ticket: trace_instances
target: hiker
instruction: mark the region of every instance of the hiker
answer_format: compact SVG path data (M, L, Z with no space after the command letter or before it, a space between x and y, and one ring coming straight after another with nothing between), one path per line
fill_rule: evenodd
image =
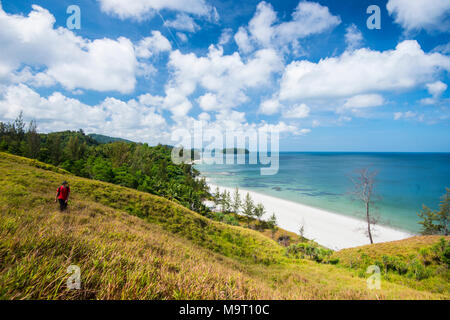
M61 186L57 189L57 195L56 193L55 203L59 201L60 209L61 212L67 209L68 201L70 192L70 188L68 185L67 181L64 181Z

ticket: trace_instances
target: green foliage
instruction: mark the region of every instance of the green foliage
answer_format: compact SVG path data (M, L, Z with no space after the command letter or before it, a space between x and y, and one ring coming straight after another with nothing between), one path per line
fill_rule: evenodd
M319 247L317 243L311 241L311 242L293 244L286 248L286 252L289 257L312 260L319 263L325 263L336 264L338 261L338 259L330 259L331 255L332 255L333 251L322 247Z
M222 194L221 197L220 202L222 207L222 211L226 213L230 213L231 211L232 206L231 203L231 197L229 192L225 190Z
M252 199L249 193L247 193L245 198L244 201L242 209L242 213L247 217L249 221L253 218L254 214L254 209L255 207ZM248 223L249 225L249 222Z
M422 211L417 215L423 220L418 223L422 225L422 229L421 233L424 235L449 235L449 226L448 228L450 217L450 189L446 187L446 194L443 195L441 199L440 208L438 211L434 211L424 205Z
M242 202L240 196L239 190L240 189L236 188L234 194L233 200L232 207L233 212L237 214L240 212L240 209L242 205Z
M360 248L348 249L333 254L333 258L340 258L340 265L346 266L356 270L359 274L364 274L366 269L371 265L378 265L385 279L412 286L410 287L437 292L443 292L450 290L448 280L450 276L449 266L450 248L450 241L444 238L440 238L428 244L422 243L412 246L408 250L406 245L400 246L390 252L380 249L386 247L385 244L374 245L373 249ZM377 245L381 248L377 249Z
M150 147L146 144L133 143L120 139L105 139L108 137L96 135L88 136L81 130L75 132L69 131L46 134L36 134L36 122L31 122L27 133L21 114L17 120L10 124L0 123L0 149L16 155L30 157L61 168L78 176L89 178L116 184L165 197L182 205L205 215L209 215L209 210L202 204L203 200L209 197L206 182L202 179L198 179L199 173L191 164L174 164L171 159L171 147L159 145L155 147ZM100 144L97 140L110 143Z
M278 229L278 225L277 220L275 213L274 212L267 222L268 224L268 226L271 231L272 238L274 238L275 234L276 233Z
M253 216L259 221L261 221L261 219L265 214L266 213L265 208L263 205L264 204L259 204L255 206L253 212Z

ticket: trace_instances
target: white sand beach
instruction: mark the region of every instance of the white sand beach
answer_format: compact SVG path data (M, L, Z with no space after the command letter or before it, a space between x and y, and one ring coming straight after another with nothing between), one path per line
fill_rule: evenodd
M274 197L265 195L251 191L239 189L242 199L248 191L255 203L261 203L265 206L267 213L265 218L275 212L279 227L298 234L299 227L303 224L306 238L314 240L320 244L331 249L336 250L370 244L369 240L365 232L367 228L367 224L362 220L330 212L320 209ZM413 236L413 234L398 230L388 227L376 225L374 235L374 242L378 243L398 240L408 238ZM234 189L218 186L222 193L225 189L233 195ZM216 189L216 185L208 182L212 192Z

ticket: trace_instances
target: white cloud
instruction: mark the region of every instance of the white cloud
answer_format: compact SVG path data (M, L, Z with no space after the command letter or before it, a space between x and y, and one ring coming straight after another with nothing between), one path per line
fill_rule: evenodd
M223 30L219 40L219 42L218 44L222 46L228 44L232 37L232 32L233 32L231 28L227 28Z
M139 58L150 58L154 54L158 54L162 52L171 51L172 47L168 39L162 35L160 31L152 31L152 36L150 37L143 38L135 47L136 56Z
M306 104L299 104L301 105L294 106L291 108L283 112L283 116L284 118L295 119L300 119L309 117L310 109Z
M192 53L188 54L184 54L177 50L171 53L168 66L171 71L171 78L166 88L166 95L170 91L176 92L181 98L186 99L194 93L197 88L205 91L205 93L198 101L204 110L229 109L239 105L249 100L245 92L249 89L256 89L266 86L271 83L272 77L274 73L282 70L283 65L281 59L274 50L268 49L257 51L251 59L243 61L239 54L235 53L231 55L224 55L221 47L210 46L208 54L200 57Z
M259 109L259 112L266 115L272 115L278 113L281 107L281 105L278 99L269 99L262 102Z
M133 99L127 102L112 98L106 98L99 105L89 106L76 99L69 98L58 92L53 93L47 97L41 97L37 92L22 84L7 87L0 100L0 120L11 120L16 118L20 111L24 111L25 118L37 120L40 131L48 132L62 130L75 130L82 128L89 132L102 133L131 139L135 141L143 141L151 143L156 143L162 140L167 142L167 125L164 118L156 112L156 108L141 103Z
M267 48L272 47L283 47L295 44L297 40L315 34L319 34L336 26L341 22L340 18L332 15L328 8L314 2L304 1L299 2L292 16L292 20L276 24L277 20L277 15L272 6L268 3L264 1L258 4L256 12L249 24L247 28L241 27L235 36L235 40L242 52L246 53L257 47Z
M384 104L384 99L381 95L375 94L367 94L365 95L358 95L347 99L343 107L347 109L367 108L380 106Z
M141 20L153 15L156 11L165 10L170 10L183 12L200 16L211 16L215 19L217 19L217 11L204 0L135 0L131 1L115 0L98 0L100 3L102 11L116 16L122 19L132 18L134 19Z
M247 123L245 113L232 110L220 110L216 115L216 119L212 122L209 113L204 112L199 115L197 120L190 117L175 118L176 122L169 127L159 110L161 105L167 103L166 99L176 99L173 95L169 94L170 98L165 98L146 94L126 102L115 98L108 97L98 104L93 106L87 105L76 99L69 98L58 92L53 93L47 97L41 97L35 90L21 84L7 87L0 96L0 121L10 121L16 118L20 111L24 111L25 120L37 119L39 131L44 132L51 132L65 130L75 130L82 128L89 133L98 133L126 138L138 142L146 142L151 144L162 143L173 144L170 133L177 129L191 129L196 122L201 120L204 130L213 129L223 132L245 132L249 129L262 130L276 130L281 134L288 133L296 135L303 135L309 133L310 129L301 129L294 125L289 125L283 122L272 124L264 122L258 123Z
M186 34L179 32L176 33L176 34L179 39L184 43L188 42L188 38Z
M211 120L211 116L208 113L204 112L200 114L199 113L198 119L201 121L207 122Z
M203 110L208 111L215 111L213 110L220 111L224 107L218 102L217 95L210 93L206 93L206 94L202 96L197 99L198 103Z
M240 50L244 53L248 53L252 51L253 49L249 35L246 29L242 27L240 27L234 38Z
M280 123L274 124L270 124L263 122L258 126L259 129L263 131L270 132L278 132L281 134L285 133L289 133L295 135L304 135L309 133L312 131L309 129L304 129L306 128L301 129L294 125L289 125L282 121L278 122Z
M428 91L432 96L432 97L420 100L421 103L425 105L429 105L436 104L438 103L442 94L446 91L448 86L444 83L440 81L435 81L437 82L430 83L426 85L426 87Z
M363 41L363 37L361 32L357 27L355 24L353 24L346 28L345 40L347 45L348 50L353 50L358 48L362 46Z
M436 78L442 70L450 71L450 57L437 53L428 54L423 52L417 41L402 41L395 49L382 52L365 49L361 49L351 52L344 52L341 56L323 59L316 63L305 61L295 61L287 66L281 81L280 100L300 101L306 99L316 99L345 98L377 91L391 91L412 89Z
M438 52L444 54L450 54L450 42L447 42L449 43L439 45L432 50L434 52Z
M406 31L410 31L424 29L429 31L438 30L448 32L450 24L449 16L450 10L450 1L446 0L389 0L387 4L387 9L390 15L394 16L395 22L401 25Z
M398 112L394 113L394 120L407 119L415 118L417 115L417 113L410 111L406 111L408 112Z
M56 81L69 90L74 90L78 88L102 91L118 91L124 93L129 93L134 89L136 81L135 77L138 67L133 44L127 38L121 37L116 40L105 38L91 41L75 35L74 33L62 27L54 30L55 17L46 10L34 4L28 16L6 14L0 6L0 30L5 31L0 33L0 42L2 46L0 53L0 81L7 82L13 80L11 76L24 65L28 66L30 84L50 85Z
M313 128L319 127L321 125L320 121L316 120L313 120L312 125Z
M427 84L426 86L428 91L432 96L436 98L441 96L443 92L445 92L448 86L444 83L442 81L438 81L436 82Z
M167 21L165 23L166 26L179 30L185 31L188 32L193 33L200 29L200 27L195 23L194 19L186 14L182 13L177 15L175 20Z

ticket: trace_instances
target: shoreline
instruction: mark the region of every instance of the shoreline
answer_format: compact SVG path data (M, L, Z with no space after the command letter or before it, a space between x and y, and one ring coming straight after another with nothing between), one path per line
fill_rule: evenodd
M274 213L275 213L279 227L291 232L298 234L299 227L303 224L305 230L304 234L305 238L315 241L321 245L334 250L338 250L371 244L365 233L367 226L364 220L339 214L310 206L244 189L239 188L239 192L242 200L248 192L256 204L262 203L266 210L265 218ZM373 237L374 243L394 241L408 238L415 235L404 230L398 230L391 227L376 225L374 228ZM209 181L205 176L208 185L213 193L217 186L222 193L225 190L229 191L232 195L235 189L218 185Z

